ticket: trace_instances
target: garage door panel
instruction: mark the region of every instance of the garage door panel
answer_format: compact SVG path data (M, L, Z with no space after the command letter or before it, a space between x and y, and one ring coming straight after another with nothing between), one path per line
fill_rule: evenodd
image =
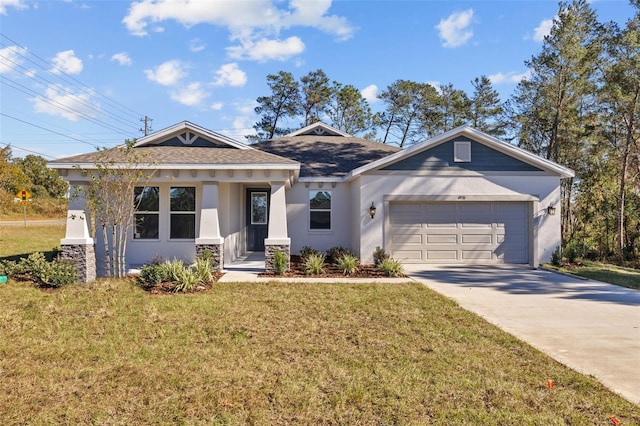
M423 203L390 203L390 234L390 251L395 258L412 263L424 262L431 263L527 263L529 259L529 210L528 203L520 202L427 202ZM417 250L418 245L422 250Z

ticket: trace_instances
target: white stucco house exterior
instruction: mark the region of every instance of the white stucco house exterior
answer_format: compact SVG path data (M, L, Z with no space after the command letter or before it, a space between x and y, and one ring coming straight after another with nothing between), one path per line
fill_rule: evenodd
M134 148L146 153L155 171L153 179L130 196L140 203L128 241L126 258L129 267L138 267L156 258L192 260L201 249L212 249L219 269L252 251L264 251L268 271L274 250L296 255L305 245L322 251L340 245L358 254L363 263L372 263L375 248L384 248L391 256L406 263L521 263L534 267L549 260L554 249L560 244L560 180L574 176L573 171L471 128L463 126L404 149L356 138L320 122L276 139L248 145L185 121L139 139ZM99 262L102 244L89 235L84 201L77 197L70 202L65 238L61 242L63 250L83 252L90 263L93 248ZM59 159L49 163L75 188L91 184L81 169L91 169L96 153Z

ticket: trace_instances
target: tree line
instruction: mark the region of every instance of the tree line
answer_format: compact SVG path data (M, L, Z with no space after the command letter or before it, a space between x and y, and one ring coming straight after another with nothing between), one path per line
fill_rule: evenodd
M621 26L613 22L601 23L587 0L575 0L560 3L550 34L546 36L539 53L524 62L530 75L521 80L510 98L503 102L487 76L479 76L472 81L473 93L469 94L448 83L435 88L432 84L398 79L377 95L383 106L381 112L373 113L369 103L355 87L330 80L322 69L315 70L297 80L291 73L284 71L266 76L270 94L257 99L255 132L249 139L270 139L291 132L288 124L295 122L294 129L321 120L345 132L380 142L404 147L464 124L511 142L536 154L575 170L576 178L563 180L561 189L563 246L580 256L597 259L638 260L640 256L640 10L640 0L629 1L635 13Z

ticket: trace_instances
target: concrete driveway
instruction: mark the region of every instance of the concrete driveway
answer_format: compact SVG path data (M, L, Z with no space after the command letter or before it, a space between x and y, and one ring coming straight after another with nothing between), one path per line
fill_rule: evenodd
M640 405L640 292L591 280L583 280L544 270L534 270L521 266L443 266L405 265L405 272L414 279L425 284L430 288L457 301L462 307L477 314L515 336L527 342L562 363L582 373L594 376L610 389L635 403Z

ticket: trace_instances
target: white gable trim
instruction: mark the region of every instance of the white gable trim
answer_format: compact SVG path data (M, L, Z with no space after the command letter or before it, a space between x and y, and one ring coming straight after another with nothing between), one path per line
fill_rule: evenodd
M334 133L340 136L349 137L353 136L326 124L322 122L317 122L312 124L290 133L285 135L284 137L292 137L302 135L309 132L314 131L318 131L320 134L323 130L329 133Z
M187 121L179 123L138 139L138 140L134 146L136 147L148 145L160 140L167 138L175 133L186 132L191 133L188 136L189 140L185 141L178 135L178 138L186 144L190 144L200 135L206 138L211 139L234 148L243 149L253 149L251 147L226 136L212 131Z
M549 172L557 174L564 178L575 177L574 171L549 160L544 159L527 151L479 131L468 126L461 126L437 136L390 155L351 171L345 178L348 179L358 176L369 171L385 167L387 165L412 156L458 136L466 136L473 140L488 146L498 151Z

